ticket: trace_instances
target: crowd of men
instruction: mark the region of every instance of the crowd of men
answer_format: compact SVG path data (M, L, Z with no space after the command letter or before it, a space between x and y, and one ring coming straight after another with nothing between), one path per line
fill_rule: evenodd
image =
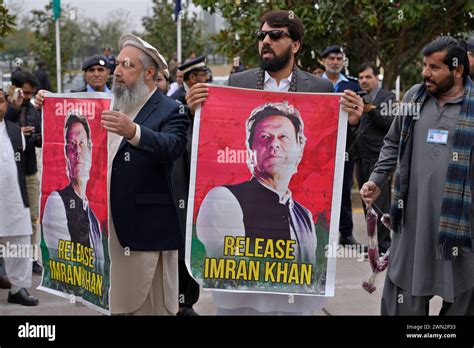
M436 295L444 300L441 314L474 315L474 224L471 203L473 177L471 148L474 143L474 90L471 79L474 74L474 41L461 42L449 36L437 37L423 49L423 83L413 86L405 95L402 102L422 105L418 115L382 114L382 108L395 101L395 94L382 88L377 64L367 61L357 69L357 78L345 75L346 55L342 46L335 43L321 52L321 60L310 73L297 67L297 59L302 47L304 28L299 18L286 11L267 12L256 26L260 67L246 71L239 58L235 62L227 85L244 88L272 91L317 93L342 92L341 106L348 114L348 124L339 229L339 245L367 250L353 238L352 204L351 191L356 177L365 209L373 205L383 212L391 212L393 234L379 221L378 226L379 251L383 254L390 250L390 264L386 278L380 312L387 315L428 314L429 302ZM109 133L109 167L111 287L110 300L112 314L198 315L193 308L199 297L199 285L189 274L184 261L184 243L190 175L194 115L198 106L206 100L212 75L204 56L194 57L181 64L173 56L169 65L157 49L136 36L128 34L121 36L118 57L113 56L109 48L83 62L84 87L73 92L101 92L114 94L115 109L102 112L102 125ZM12 77L13 91L0 91L0 145L11 144L0 159L7 170L0 171L1 181L10 185L0 185L0 242L38 245L39 185L36 148L41 147L41 108L45 92L51 88L43 62L35 74L18 70ZM327 304L325 298L296 295L290 304L286 295L214 292L213 297L219 315L309 314ZM28 293L32 272L42 273L38 260L4 258L0 288L10 288L8 302L31 306L39 301ZM137 200L136 192L167 194L175 200L158 206L152 213L151 206L131 208L128 202ZM133 168L123 160L125 151L136 158ZM150 237L149 225L158 232ZM130 248L130 255L124 256L124 247ZM463 155L453 160L453 151ZM396 171L396 179L392 189L392 177ZM184 103L186 112L180 112Z

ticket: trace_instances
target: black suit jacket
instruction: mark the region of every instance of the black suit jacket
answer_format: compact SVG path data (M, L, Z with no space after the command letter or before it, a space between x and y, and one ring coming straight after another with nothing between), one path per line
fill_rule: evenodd
M352 126L348 124L346 138L346 150L348 153L350 160L354 160L355 154L355 142L357 138L356 135L356 127ZM341 81L337 86L335 92L339 93L343 93L346 89L356 92L360 91L360 87L357 81L357 79L343 75L349 80L347 81Z
M21 127L28 126L35 126L35 131L33 134L25 136L26 148L24 153L25 157L25 175L32 175L38 172L35 147L42 147L42 140L41 129L42 125L40 112L31 104L23 105L19 110L15 110L9 105L5 118Z
M185 101L186 92L184 88L185 87L181 87L173 93L170 97L171 99L176 100L186 105L186 99Z
M174 161L180 157L186 147L186 132L189 122L186 113L180 113L182 109L179 103L164 96L157 90L140 111L134 121L141 128L141 136L138 148L134 147L125 138L121 143L113 161L111 173L110 192L111 211L118 239L122 247L135 251L175 250L184 247L184 240L179 221L177 208L173 196L171 173Z
M332 83L327 80L317 76L301 70L297 67L296 72L297 82L296 86L297 92L318 92L322 93L327 92L333 92L334 90ZM248 70L240 73L236 73L229 76L228 85L231 86L252 89L256 89L256 86L259 69L255 67L255 69Z

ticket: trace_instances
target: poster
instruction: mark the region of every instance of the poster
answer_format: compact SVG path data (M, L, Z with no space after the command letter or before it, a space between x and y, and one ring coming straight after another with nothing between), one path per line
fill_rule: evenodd
M299 294L314 296L334 296L335 257L327 253L327 247L337 242L345 151L347 114L339 108L340 94L289 93L261 91L228 87L210 86L208 99L196 113L194 122L189 200L187 216L186 261L191 274L205 288L223 291Z
M40 201L41 245L43 270L42 281L39 289L83 303L105 314L109 314L110 263L108 243L107 145L107 132L101 125L101 112L111 107L111 97L103 93L74 93L72 94L46 94L43 107L43 168L41 182Z

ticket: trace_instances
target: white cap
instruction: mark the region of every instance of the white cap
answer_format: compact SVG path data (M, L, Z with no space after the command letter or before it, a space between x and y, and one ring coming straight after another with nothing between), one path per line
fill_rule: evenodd
M136 36L131 34L125 34L120 37L118 44L119 51L120 50L127 46L133 46L141 50L149 56L158 66L158 70L161 71L168 68L167 62L157 49L151 45L147 42Z

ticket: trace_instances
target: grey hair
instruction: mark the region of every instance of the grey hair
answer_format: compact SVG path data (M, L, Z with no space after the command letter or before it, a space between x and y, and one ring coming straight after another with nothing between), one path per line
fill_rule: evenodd
M155 83L158 79L159 69L157 64L145 53L141 51L140 50L139 58L144 68L144 72L148 67L152 66L155 70L155 71L152 77L152 79Z

